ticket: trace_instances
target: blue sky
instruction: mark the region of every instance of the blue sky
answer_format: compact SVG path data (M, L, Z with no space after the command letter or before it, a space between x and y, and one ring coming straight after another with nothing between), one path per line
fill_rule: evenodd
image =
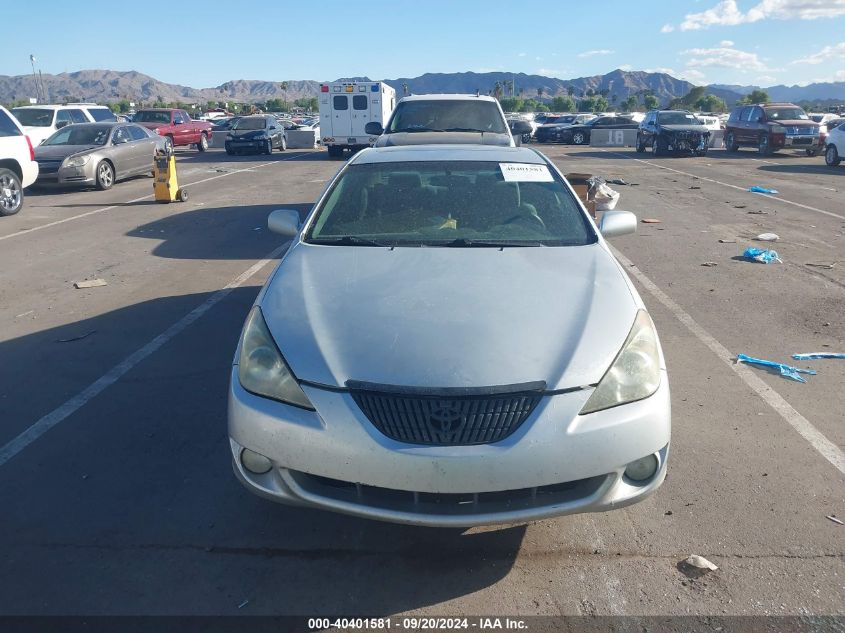
M616 68L661 71L698 83L792 84L845 79L845 0L635 0L607 0L594 4L567 1L519 3L499 0L324 0L295 8L281 2L240 3L215 1L140 4L90 0L69 5L49 0L37 11L23 1L4 5L4 32L0 42L0 76L31 73L29 54L35 54L40 71L53 74L84 69L136 70L164 81L200 88L216 86L231 79L291 80L296 79L330 80L338 77L366 75L375 79L413 77L427 72L500 71L541 74L565 79L604 73ZM177 25L182 31L174 34L166 25ZM136 14L134 7L149 6Z

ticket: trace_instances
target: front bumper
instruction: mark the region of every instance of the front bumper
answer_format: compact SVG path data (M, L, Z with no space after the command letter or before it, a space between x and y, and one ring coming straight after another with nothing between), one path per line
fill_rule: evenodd
M657 490L665 477L670 435L669 390L665 373L658 392L645 400L584 416L578 416L592 389L545 397L516 433L495 444L468 446L422 446L396 442L378 432L348 393L302 386L319 413L303 410L250 394L239 385L236 366L232 372L229 397L229 432L235 475L249 490L263 497L285 503L325 509L368 518L419 525L457 527L530 521L559 515L610 510L638 502ZM649 454L657 454L660 466L653 478L637 484L623 476L626 465ZM244 447L268 457L273 465L268 473L257 475L244 469L239 455Z
M687 135L669 135L665 137L667 141L667 150L677 152L691 152L693 153L706 151L709 147L711 134L689 134Z
M255 149L265 149L269 139L263 138L265 139L247 140L231 140L227 139L225 142L225 148L228 150Z
M40 168L37 180L37 185L61 185L68 186L72 185L87 186L96 184L95 166L94 161L90 161L81 167L60 167L57 169L46 169Z
M819 135L786 135L782 137L783 141L781 147L791 149L799 149L820 150L824 145L821 141Z

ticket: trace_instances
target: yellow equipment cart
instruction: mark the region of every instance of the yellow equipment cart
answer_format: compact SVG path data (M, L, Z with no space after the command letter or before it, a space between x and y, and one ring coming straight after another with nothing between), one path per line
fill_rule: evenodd
M155 201L161 203L169 203L175 201L183 202L188 199L188 194L187 190L183 188L179 188L176 171L176 161L170 146L168 146L168 151L156 151L154 162L154 193Z

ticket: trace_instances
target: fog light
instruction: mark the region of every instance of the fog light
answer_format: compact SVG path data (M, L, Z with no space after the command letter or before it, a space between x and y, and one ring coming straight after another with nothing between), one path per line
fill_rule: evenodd
M272 461L266 457L248 449L243 449L241 456L241 462L245 469L255 474L262 474L267 473L272 467Z
M658 458L654 455L650 455L630 463L626 468L624 473L626 477L634 481L645 481L653 477L657 470L659 465Z

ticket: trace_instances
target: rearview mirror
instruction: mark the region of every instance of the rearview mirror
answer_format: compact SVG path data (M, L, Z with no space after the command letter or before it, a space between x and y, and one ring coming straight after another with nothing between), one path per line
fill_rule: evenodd
M381 123L373 121L374 122L368 122L365 126L365 133L369 135L381 135L385 132L381 124Z
M600 231L605 238L620 236L635 233L637 226L637 219L635 214L625 211L608 211L603 213L600 226Z
M70 124L70 121L61 121L56 123L56 128L57 130L62 128L65 127Z
M268 218L268 227L270 231L286 237L293 237L298 233L300 224L298 211L289 209L279 209L271 212Z

